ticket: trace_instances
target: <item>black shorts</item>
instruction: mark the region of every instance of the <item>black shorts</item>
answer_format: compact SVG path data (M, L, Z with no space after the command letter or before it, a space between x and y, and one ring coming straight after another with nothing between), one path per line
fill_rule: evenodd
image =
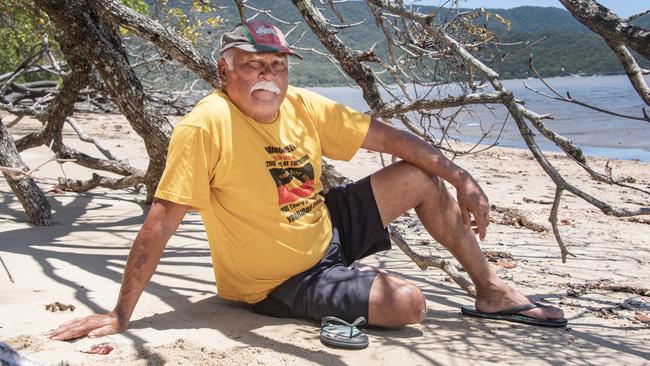
M333 188L325 196L325 202L331 216L333 227L332 239L323 259L311 268L290 278L272 291L265 300L253 305L253 311L263 314L279 317L309 318L319 320L325 316L335 316L351 322L360 316L368 318L370 288L377 274L375 271L362 271L352 265L355 261L378 252L390 249L391 245L387 230L383 226L370 183L370 176L357 182Z

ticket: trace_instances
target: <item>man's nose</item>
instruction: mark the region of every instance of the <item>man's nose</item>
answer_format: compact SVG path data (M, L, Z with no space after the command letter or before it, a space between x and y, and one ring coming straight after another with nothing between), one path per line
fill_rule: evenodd
M275 75L275 71L273 68L271 63L266 63L268 64L265 64L261 72L260 71L260 76L267 77L274 77Z

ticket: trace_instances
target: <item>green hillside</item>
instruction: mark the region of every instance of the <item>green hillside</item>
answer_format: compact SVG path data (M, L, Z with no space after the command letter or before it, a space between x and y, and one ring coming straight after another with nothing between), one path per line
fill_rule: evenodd
M484 18L475 19L475 24L485 26L497 36L497 40L503 44L498 47L484 49L480 55L481 60L496 70L504 78L524 78L532 75L528 65L528 57L532 54L536 68L546 77L577 74L586 75L599 75L623 73L623 68L602 39L578 22L565 10L559 8L526 6L510 9L487 9L492 14L498 14L511 22L511 29L494 21L494 16L488 21ZM338 35L350 48L360 50L372 50L381 57L386 57L386 43L382 33L377 27L364 1L351 1L336 4L348 24L367 20L359 26L339 30ZM345 85L345 81L337 69L324 56L302 49L305 60L301 62L294 61L290 78L292 84L305 86L322 86ZM247 4L260 9L271 9L274 15L289 22L302 24L287 37L290 43L295 42L307 28L294 5L289 0L248 0ZM40 38L40 31L29 33L29 27L17 29L5 25L0 31L0 40L14 45L17 37L27 34L28 38L19 41L25 44L25 49ZM149 80L159 80L160 86L175 88L187 81L195 78L189 70L176 72L174 81L165 77L164 73L155 70L148 73ZM14 50L7 46L0 49L0 73L11 71L24 56L14 54ZM219 46L218 32L207 31L202 34L199 48L207 57ZM230 28L240 20L234 4L220 10L218 15L225 19L221 30ZM308 31L298 46L305 49L314 49L327 53L316 37ZM424 6L420 10L424 13L436 12L440 21L455 16L455 10ZM26 13L16 12L16 6L7 8L4 4L0 8L6 10L16 24L26 24ZM164 4L187 9L192 2L177 0L168 0ZM634 24L650 30L650 15L635 20ZM292 27L275 21L262 14L257 18L274 21L286 32ZM320 9L328 19L337 19L324 4ZM645 68L650 68L650 61L637 57L639 64ZM149 9L156 9L157 0L145 0L149 5ZM143 41L134 35L127 42L138 44Z
M504 46L484 53L482 59L490 66L497 70L503 78L524 78L531 75L528 65L528 57L532 53L536 68L546 77L575 74L590 75L616 74L624 72L617 59L599 36L594 34L572 17L567 11L558 8L525 6L511 9L487 9L492 13L496 13L511 21L512 26L509 31L504 25L492 21L487 23L484 19L477 19L476 24L485 25L496 34L502 43L533 42L546 36L546 40L528 48L524 43L514 46ZM338 36L351 48L367 50L374 46L374 51L381 56L386 54L385 41L381 32L376 28L373 18L364 2L353 1L336 5L349 23L369 19L363 24L356 27L339 30ZM333 65L324 57L308 51L299 51L306 59L292 66L290 80L292 84L307 86L322 86L345 85L344 79ZM256 8L271 9L275 15L288 22L303 22L300 28L287 37L290 43L296 40L306 28L303 20L293 4L288 1L250 0L246 3ZM229 29L240 20L235 6L230 6L219 13L226 21L222 27ZM326 52L315 36L308 32L298 45L303 48L313 48ZM454 16L450 10L426 6L421 6L421 11L426 13L436 11L440 18ZM650 28L650 15L637 20L635 24ZM320 6L321 10L328 19L335 19L328 6ZM650 60L637 58L642 67L650 68ZM205 36L214 38L208 43L218 47L219 39L215 36ZM169 1L182 7L187 1ZM258 19L272 20L265 15L260 15ZM281 28L286 31L291 27L280 24ZM213 50L205 48L204 53L208 54ZM148 0L153 4L154 0Z
M528 65L528 57L532 53L536 67L545 77L579 74L585 75L622 73L623 69L616 58L599 36L591 32L563 9L548 7L535 7L527 6L510 9L489 9L491 13L496 13L511 21L512 27L509 32L503 25L478 19L476 23L480 25L484 23L505 43L535 41L547 36L546 40L528 48L523 45L498 48L498 53L486 54L486 63L497 70L503 78L524 78L531 75ZM349 23L367 19L366 23L357 27L340 30L339 35L352 49L368 49L374 45L376 54L384 55L386 51L383 36L374 25L374 20L363 2L338 3L338 8ZM344 80L335 68L323 57L303 50L306 60L292 68L291 82L298 85L342 85ZM250 5L274 9L274 14L282 14L282 19L293 22L302 20L293 5L287 1L258 1L249 1ZM314 36L308 34L299 45L302 47L324 50ZM650 28L650 15L635 21L635 24ZM237 20L234 8L229 8L222 14L225 18ZM650 61L638 58L642 67L650 68ZM334 19L327 6L321 9L328 18ZM431 12L439 9L432 7L421 7L423 12ZM447 10L438 11L439 17L450 16ZM289 41L294 40L299 34L290 34ZM503 61L501 56L508 54Z

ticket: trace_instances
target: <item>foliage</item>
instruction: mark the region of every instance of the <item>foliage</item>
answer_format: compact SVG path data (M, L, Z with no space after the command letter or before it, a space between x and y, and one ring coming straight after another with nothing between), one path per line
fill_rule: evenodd
M62 56L56 41L56 30L49 20L48 16L43 12L30 0L3 0L0 4L0 48L0 74L13 71L18 65L37 49L41 42L43 36L47 34L50 48L56 58L61 60ZM141 13L147 13L148 5L142 0L120 0L124 4ZM32 74L30 78L39 79L51 76L47 74Z
M54 30L48 19L47 15L36 8L32 1L26 0L3 0L0 4L0 46L0 73L13 71L20 63L36 50L41 41L42 35L48 35L50 42L56 51L55 43L53 40Z
M211 34L214 29L218 29L223 21L219 14L219 9L211 5L207 2L199 0L185 1L163 0L149 1L149 3L152 8L151 16L157 19L163 24L173 29L182 36L197 45L203 36Z
M29 55L40 42L43 35L47 34L51 45L56 49L55 32L46 14L40 11L32 1L26 0L3 0L0 4L0 61L0 73L11 71L15 67ZM152 15L164 24L170 27L190 41L197 43L202 34L208 34L220 26L222 19L215 12L215 8L199 0L194 0L190 3L171 4L169 0L155 1L153 8L145 0L121 0L122 3L137 12L143 14L150 14L151 9L155 11Z

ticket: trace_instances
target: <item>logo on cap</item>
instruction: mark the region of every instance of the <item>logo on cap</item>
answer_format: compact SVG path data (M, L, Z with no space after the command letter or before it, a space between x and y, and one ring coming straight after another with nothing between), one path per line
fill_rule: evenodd
M269 28L262 25L255 29L255 33L257 36L261 36L269 34L275 34L275 32L273 28Z

